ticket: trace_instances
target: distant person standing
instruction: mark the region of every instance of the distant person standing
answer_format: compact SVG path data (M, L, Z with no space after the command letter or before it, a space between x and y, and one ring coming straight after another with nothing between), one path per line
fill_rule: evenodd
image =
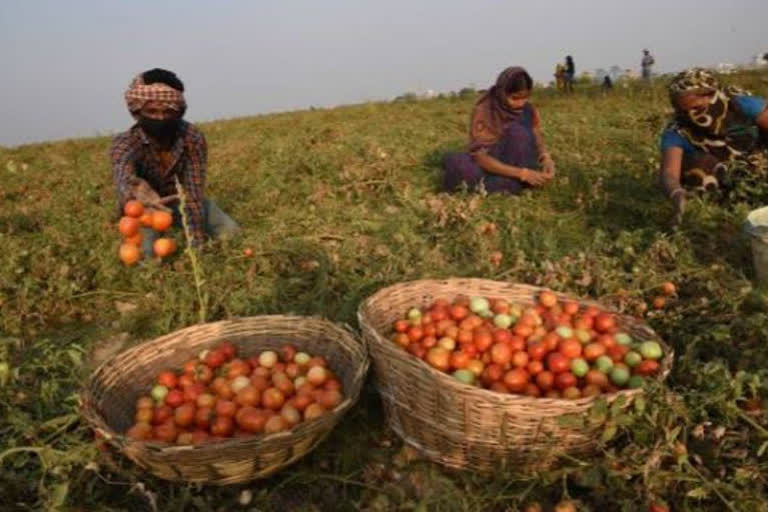
M561 63L557 63L554 74L556 85L558 91L563 91L564 87L565 77L565 66Z
M565 61L565 68L564 85L566 93L573 93L573 84L575 77L575 68L574 61L571 55L567 55Z
M652 66L654 65L655 61L653 57L650 53L648 49L643 49L643 57L641 61L641 75L643 80L646 84L650 84L652 72Z
M611 79L609 75L605 75L601 87L604 94L608 92L613 88L613 84Z

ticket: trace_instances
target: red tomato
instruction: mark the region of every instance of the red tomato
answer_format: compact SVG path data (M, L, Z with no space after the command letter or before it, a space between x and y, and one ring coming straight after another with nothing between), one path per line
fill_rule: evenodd
M421 322L422 326L424 326L429 325L433 323L433 318L430 312L424 312L421 317Z
M450 352L443 348L439 347L433 347L427 352L426 361L433 367L441 371L447 371L450 366Z
M184 373L187 374L193 375L197 366L201 363L199 359L193 359L184 363L183 368Z
M552 373L559 374L568 371L570 366L570 362L562 353L558 352L552 352L547 357L547 367Z
M198 408L195 413L194 422L197 427L203 429L207 429L214 417L214 411L209 407L205 407L201 408Z
M178 434L178 430L176 426L173 421L168 421L158 425L153 428L153 438L157 440L162 442L171 443L175 441Z
M456 321L460 321L467 317L469 313L468 308L463 305L455 304L450 307L450 316Z
M515 352L525 350L527 349L525 339L519 336L512 336L509 342L509 345L512 351Z
M539 298L539 304L546 308L551 308L555 306L558 302L557 296L551 291L545 290L540 293Z
M475 358L479 352L474 344L466 344L461 347L461 350L470 356L470 358Z
M237 352L236 347L232 343L228 341L224 341L218 346L218 350L222 352L227 360L230 360L234 358Z
M597 343L588 343L584 348L584 358L588 361L595 361L599 357L606 353L606 348L603 344Z
M158 375L157 382L158 384L166 387L169 389L176 387L178 383L178 380L174 372L170 371L163 371Z
M418 326L411 326L407 332L408 337L411 342L416 342L420 341L424 334L422 327Z
M241 406L255 406L259 405L260 399L260 392L253 385L249 385L237 392L235 396L234 401ZM290 386L292 390L293 384L288 380L284 380L280 382L287 382ZM276 386L280 387L277 383Z
M601 333L605 333L611 331L615 326L615 321L614 316L608 313L601 313L596 315L594 329Z
M602 345L607 349L612 347L617 344L614 337L610 334L601 334L596 341Z
M515 393L520 393L524 391L529 382L529 375L523 368L515 368L505 373L503 377L503 382L509 391Z
M423 330L424 336L427 336L436 337L437 333L437 328L435 324L429 324L423 326Z
M556 350L558 346L560 339L559 335L554 332L550 332L541 340L548 352Z
M222 375L229 379L233 379L239 376L247 376L251 373L252 369L250 365L247 362L240 359L234 359L222 367Z
M247 432L252 433L262 432L269 416L261 410L251 407L243 407L236 415L235 420L239 428Z
M525 325L518 322L512 330L513 334L514 334L523 338L528 338L533 332L533 327L531 326Z
M638 375L645 376L649 376L653 375L657 373L660 367L658 362L654 360L642 360L634 369L634 373Z
M535 361L539 361L543 360L546 355L548 351L546 347L543 342L535 342L529 344L527 350L530 358Z
M178 386L183 389L185 389L190 386L195 384L195 380L191 374L184 373L178 377Z
M479 352L484 352L490 348L493 343L493 338L489 331L485 329L476 329L473 334L473 342Z
M426 349L428 349L434 347L438 342L437 338L434 336L425 336L421 341L421 346Z
M448 299L444 298L436 298L433 303L433 307L438 308L436 307L445 308L450 308L451 304L451 303Z
M215 349L210 351L207 353L203 362L210 368L214 369L219 367L223 365L226 360L224 353Z
M533 360L528 363L526 368L529 374L533 376L537 375L543 371L544 369L543 363L539 360Z
M410 353L420 359L423 359L426 353L427 349L423 345L419 344L410 344L407 349Z
M200 383L194 383L185 387L183 392L184 398L186 402L196 403L197 399L205 390L205 386Z
M607 349L606 353L615 363L622 362L625 355L631 348L625 345L620 345L616 345L611 347Z
M594 324L594 317L590 316L581 316L573 319L573 325L574 329L578 329L589 330L593 328Z
M194 405L190 403L186 403L179 406L174 412L174 421L176 425L183 428L190 426L193 422L195 418L196 409Z
M487 385L489 385L500 380L504 376L504 371L503 367L494 363L492 363L486 366L481 375L481 380Z
M495 328L492 332L493 341L496 343L509 343L512 338L512 335L509 330L501 328Z
M155 408L152 419L152 425L159 425L164 423L168 421L172 416L173 412L172 408L166 405L162 405Z
M523 368L527 366L530 358L526 351L517 351L512 354L511 362L514 367Z
M447 308L443 307L434 307L430 312L432 320L437 323L444 321L448 318L449 314Z
M595 306L587 306L582 314L586 317L595 317L602 312Z
M394 325L394 328L396 332L401 333L406 333L410 327L412 325L407 320L401 319L402 320L397 320Z
M215 405L214 409L218 417L233 417L236 412L238 407L236 403L232 401L228 400L218 400Z
M503 367L510 363L512 356L512 352L508 344L502 343L494 343L490 349L492 362L500 365Z
M580 356L582 352L582 346L580 342L576 340L572 339L568 339L560 342L558 349L561 354L568 359L572 359Z
M184 403L184 395L182 391L177 389L171 389L167 394L164 400L165 404L172 408L178 407Z
M538 373L535 378L537 386L542 390L546 392L550 390L554 385L554 374L549 371L545 370Z
M607 375L599 371L594 369L590 369L585 376L585 382L589 385L596 386L602 389L605 389L609 383Z
M574 315L578 312L580 307L578 302L572 301L567 301L563 303L563 310L566 314L570 315Z
M403 332L399 332L394 335L393 339L394 343L401 347L405 348L410 345L410 339L407 334Z
M217 416L212 423L210 427L210 431L213 436L224 437L230 437L234 430L234 422L232 416Z
M573 374L569 372L564 372L558 374L555 378L555 386L562 391L568 388L576 386L577 382L577 378Z
M509 302L503 299L496 299L492 301L491 308L492 312L496 314L505 314L509 312L510 306Z
M456 351L451 353L450 360L450 367L457 369L462 369L466 368L468 364L471 359L470 355L463 351Z
M473 335L471 331L467 330L458 330L457 334L454 339L461 345L465 345L473 342ZM451 337L447 331L445 336Z

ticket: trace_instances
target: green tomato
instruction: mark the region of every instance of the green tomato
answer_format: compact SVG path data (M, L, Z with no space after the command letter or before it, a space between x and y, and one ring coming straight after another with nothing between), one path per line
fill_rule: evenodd
M622 332L615 334L614 337L615 340L618 344L623 345L629 345L633 342L632 338L629 334Z
M452 376L458 380L466 384L471 385L474 383L475 378L475 374L469 370L465 369L460 369L453 372Z
M158 403L162 403L168 393L168 387L160 385L157 385L152 388L151 393L152 398Z
M509 310L508 314L515 319L512 321L516 321L516 319L520 317L522 313L522 309L517 305L512 305Z
M485 318L490 318L494 317L494 313L489 309L488 310L484 310L477 313L480 317Z
M582 358L574 358L571 362L571 372L577 377L584 377L589 370L589 364Z
M595 366L601 373L608 374L614 365L613 360L608 356L604 355L597 358L595 362Z
M493 320L494 325L500 328L504 329L509 328L512 324L512 317L507 314L497 314Z
M654 341L645 341L640 346L640 352L644 358L649 359L655 360L661 358L663 353L660 344Z
M472 297L470 301L470 310L478 314L489 309L490 305L488 300L482 297Z
M561 326L556 329L556 333L562 338L564 339L568 339L572 337L574 333L572 328L565 326Z
M625 355L624 359L624 363L631 368L633 368L641 362L643 358L638 352L634 351L630 351Z
M631 389L637 389L642 388L644 384L644 380L642 376L638 375L635 375L630 378L628 382L627 387Z
M630 378L630 374L628 369L623 366L616 366L611 369L610 374L610 378L613 383L617 386L624 387L622 386L626 385Z
M591 334L586 330L582 329L576 329L575 332L576 338L583 344L585 344L589 342L592 338Z
M408 319L412 320L416 320L421 318L422 314L420 310L417 308L412 308L408 311L407 315Z

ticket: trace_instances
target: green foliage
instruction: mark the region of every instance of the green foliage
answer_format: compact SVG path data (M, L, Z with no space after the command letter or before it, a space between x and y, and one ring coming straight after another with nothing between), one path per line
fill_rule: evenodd
M552 504L566 494L591 511L644 510L650 498L666 501L674 511L768 510L768 418L747 406L768 395L768 301L763 289L751 287L751 254L740 228L750 205L692 201L681 228L671 227L672 208L656 189L657 138L670 109L659 83L654 88L620 87L603 97L597 88L580 88L572 97L536 90L545 136L559 169L556 183L544 190L514 198L438 192L441 154L463 147L475 91L453 97L290 113L203 124L210 148L209 194L245 228L238 240L207 245L192 264L182 251L169 263L125 268L118 262L113 196L105 137L0 150L0 451L0 487L5 509L98 510L200 510L232 510L244 489L252 492L251 510L515 510L533 499ZM321 315L354 325L358 302L379 288L402 280L447 276L477 276L536 284L600 300L626 313L641 313L665 280L674 281L679 291L664 310L647 312L647 321L676 349L675 367L667 381L631 404L600 404L587 418L606 425L600 452L591 458L565 460L549 472L532 475L455 473L412 458L388 429L372 385L365 389L360 403L326 442L305 459L268 480L224 489L171 485L147 476L117 454L97 451L90 432L78 418L77 392L103 342L125 332L131 344L195 323L203 310L208 320L277 312ZM727 79L768 95L765 78L755 72ZM504 254L499 267L488 262L493 250ZM489 221L499 226L495 235L481 229Z

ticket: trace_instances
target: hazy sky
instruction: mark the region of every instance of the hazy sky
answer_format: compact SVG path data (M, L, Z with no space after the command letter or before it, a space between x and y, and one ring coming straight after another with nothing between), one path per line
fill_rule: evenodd
M656 57L658 73L688 66L747 61L758 51L768 51L765 28L768 0L532 0L380 0L261 0L257 1L149 0L0 0L0 146L34 141L109 133L127 128L131 122L121 96L134 74L154 66L175 70L187 85L188 119L198 121L389 98L408 91L451 91L468 85L487 86L502 68L516 63L527 67L536 80L549 80L555 63L568 53L573 54L578 71L613 65L638 68L642 48L648 47Z

